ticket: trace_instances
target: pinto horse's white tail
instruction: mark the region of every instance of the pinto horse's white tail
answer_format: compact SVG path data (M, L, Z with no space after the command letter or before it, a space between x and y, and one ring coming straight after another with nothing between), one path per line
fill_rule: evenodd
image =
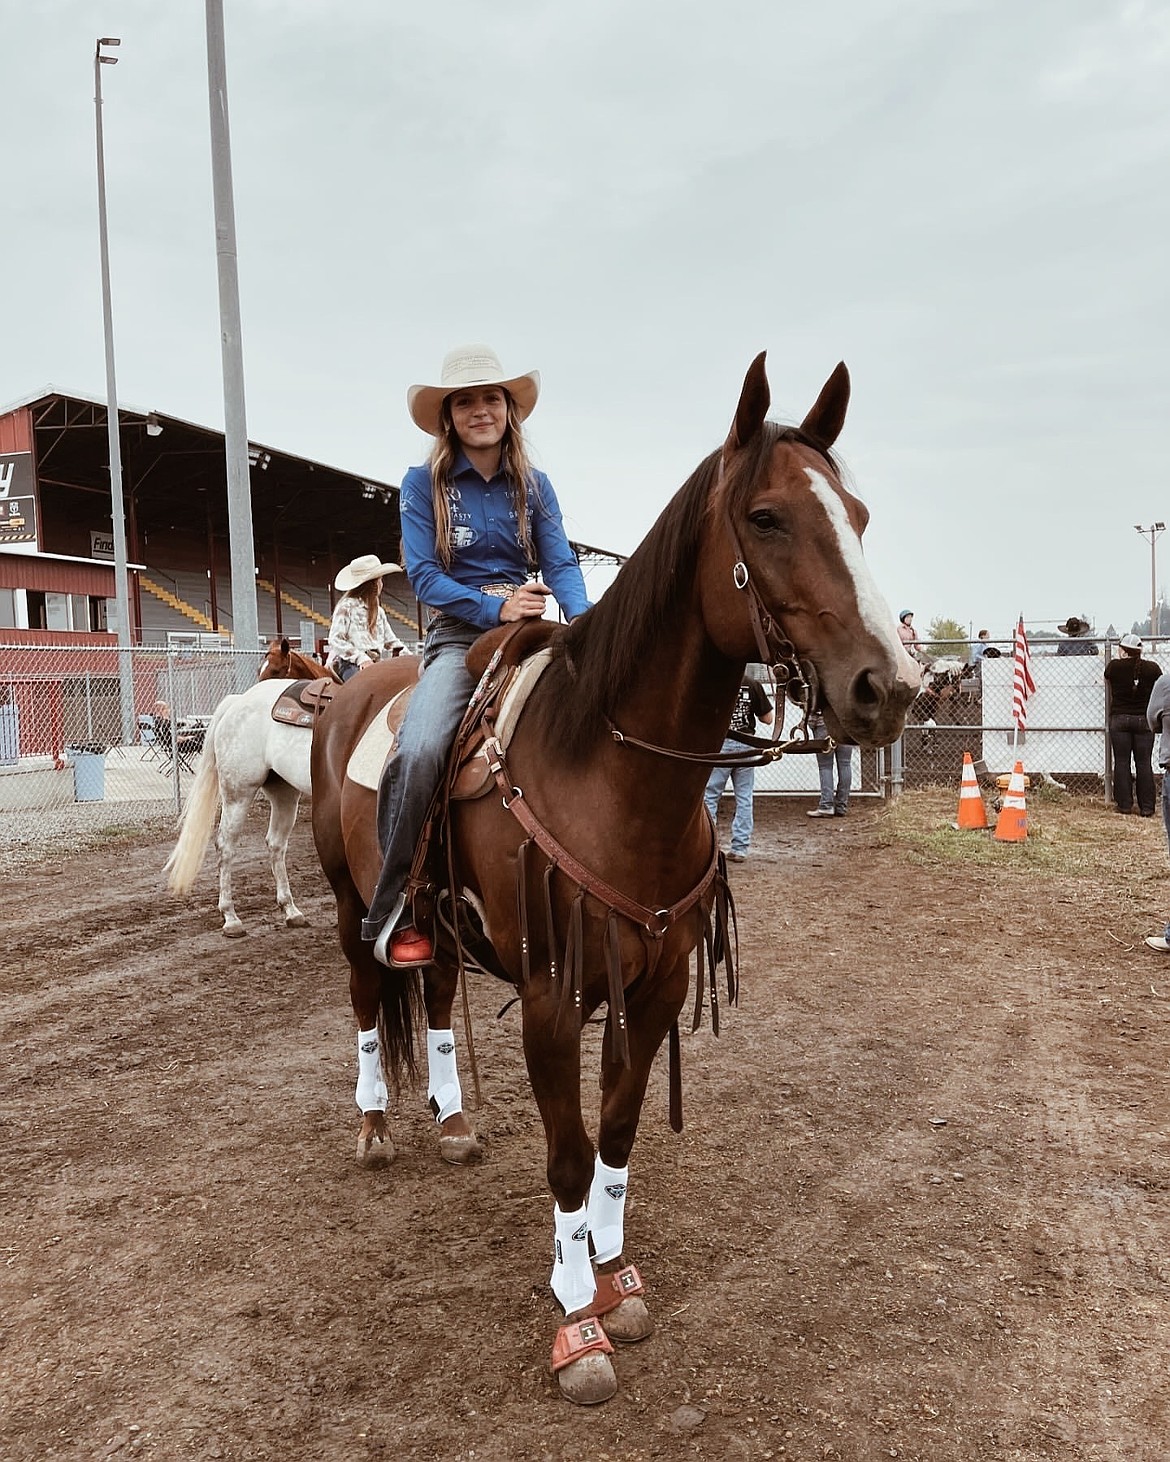
M219 776L215 750L216 730L225 706L237 698L229 695L216 709L206 734L197 774L180 817L180 836L164 867L170 891L181 898L189 893L201 868L220 804Z

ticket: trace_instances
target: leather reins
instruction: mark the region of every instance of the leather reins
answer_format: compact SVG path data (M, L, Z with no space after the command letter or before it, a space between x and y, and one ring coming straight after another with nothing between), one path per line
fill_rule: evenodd
M772 669L778 697L782 694L802 709L802 719L794 737L782 742L776 739L784 718L777 716L773 738L762 738L743 732L729 731L726 738L744 744L744 751L689 752L648 742L622 732L607 716L606 721L614 742L635 747L673 760L730 768L769 765L787 753L831 752L838 744L831 736L813 738L807 726L818 701L819 683L812 660L801 659L764 602L753 580L725 499L723 505L723 521L735 558L731 574L736 589L747 594L748 611L760 663Z

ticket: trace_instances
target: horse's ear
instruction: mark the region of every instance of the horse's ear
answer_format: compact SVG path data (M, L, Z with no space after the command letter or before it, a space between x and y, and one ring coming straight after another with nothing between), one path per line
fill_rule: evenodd
M286 638L282 638L280 641L280 651L283 656L288 656L290 652L290 641Z
M850 395L850 379L848 370L844 362L839 362L822 389L814 405L802 423L802 430L826 448L832 447L840 434L844 423Z
M746 375L732 426L724 448L725 455L745 446L759 431L766 417L770 402L770 392L765 369L766 352L761 352L752 362Z

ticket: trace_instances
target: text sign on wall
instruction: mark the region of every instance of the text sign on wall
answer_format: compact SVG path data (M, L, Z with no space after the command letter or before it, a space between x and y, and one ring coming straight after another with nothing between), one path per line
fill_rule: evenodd
M114 557L114 545L112 533L90 530L91 546L91 557L95 559L108 560L112 561Z
M0 543L35 543L37 539L36 509L32 455L26 452L0 455Z

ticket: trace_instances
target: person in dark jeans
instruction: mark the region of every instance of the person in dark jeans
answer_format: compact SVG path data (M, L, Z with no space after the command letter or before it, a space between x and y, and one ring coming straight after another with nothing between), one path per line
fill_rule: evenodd
M1152 762L1154 734L1147 721L1147 712L1153 688L1162 673L1157 663L1142 658L1142 641L1135 633L1121 638L1119 657L1106 665L1104 675L1108 690L1107 722L1113 761L1113 796L1117 812L1127 814L1134 810L1135 776L1137 809L1142 816L1153 816L1155 809L1155 784Z

